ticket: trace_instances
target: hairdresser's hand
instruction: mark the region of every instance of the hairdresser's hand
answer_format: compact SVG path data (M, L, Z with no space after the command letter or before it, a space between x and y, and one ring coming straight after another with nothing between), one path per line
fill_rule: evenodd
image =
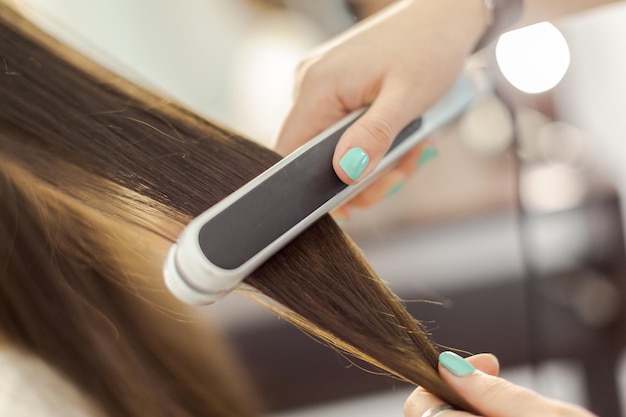
M295 102L284 123L276 148L281 154L286 155L351 111L366 106L370 106L364 116L345 132L336 148L333 163L336 173L345 183L353 184L371 172L385 154L392 140L401 129L439 99L453 83L487 24L487 16L483 0L402 0L365 20L322 47L298 67L295 93ZM368 205L374 203L410 176L420 162L433 156L435 150L422 146L407 155L397 168L349 204L354 205Z
M494 356L486 354L477 355L464 360L458 355L447 352L440 356L439 374L451 387L480 412L482 417L554 417L558 416L579 417L594 417L591 413L579 407L549 399L527 389L518 386L498 377L498 362ZM405 403L405 417L420 417L430 408L439 405L441 401L424 390L417 388ZM475 415L467 412L450 410L443 413L440 417L470 417Z

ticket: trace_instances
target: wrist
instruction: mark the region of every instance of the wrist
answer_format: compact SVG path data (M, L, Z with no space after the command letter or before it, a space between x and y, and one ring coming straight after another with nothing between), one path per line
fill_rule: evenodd
M456 8L460 19L455 27L459 28L463 35L470 43L469 48L472 49L483 39L485 33L489 32L495 21L495 2L499 0L453 0L451 7Z
M404 4L407 5L412 13L417 14L427 15L431 22L437 22L438 26L444 30L442 41L447 42L463 44L468 47L467 54L471 53L474 47L484 33L489 30L490 24L493 14L485 5L485 0L404 0Z
M520 19L524 8L524 0L482 0L484 4L484 8L487 15L488 26L481 37L476 46L476 50L481 49L497 39L500 35L512 28Z

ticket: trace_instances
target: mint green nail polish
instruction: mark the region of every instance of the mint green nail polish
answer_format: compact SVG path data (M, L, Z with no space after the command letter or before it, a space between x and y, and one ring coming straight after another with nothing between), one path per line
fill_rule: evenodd
M423 150L418 162L417 166L420 167L424 165L429 161L435 158L438 154L437 150L433 147L428 146L430 147L427 147Z
M334 217L334 221L339 225L342 226L346 224L348 220L347 218L341 217Z
M452 352L447 351L441 353L439 357L439 363L445 368L453 374L457 376L465 376L470 374L476 370L472 365L460 356Z
M365 151L358 147L356 147L349 150L340 160L339 164L346 174L355 182L362 174L365 170L369 162L369 157Z
M395 185L387 192L386 196L389 197L397 193L404 187L405 183L404 181L401 181Z

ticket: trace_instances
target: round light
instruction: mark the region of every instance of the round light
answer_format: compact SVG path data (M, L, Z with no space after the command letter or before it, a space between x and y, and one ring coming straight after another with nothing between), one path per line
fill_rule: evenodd
M504 77L515 87L524 92L532 94L544 92L556 86L561 80L569 67L570 59L569 48L563 34L554 26L547 21L503 34L498 41L496 47L496 59Z
M495 96L491 95L477 103L467 111L461 120L461 139L470 149L481 155L488 156L497 155L506 149L512 142L512 121L509 113L504 104Z
M573 208L581 204L585 197L587 191L584 183L581 179L579 173L562 165L553 164L551 165L538 165L526 168L522 175L520 185L520 196L525 209L532 212L543 213L561 211Z

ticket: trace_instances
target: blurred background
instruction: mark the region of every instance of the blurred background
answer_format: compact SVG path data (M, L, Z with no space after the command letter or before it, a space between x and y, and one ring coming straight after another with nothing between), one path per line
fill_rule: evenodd
M624 111L626 60L626 4L616 4L509 33L468 62L468 70L478 84L488 86L463 117L432 139L440 156L421 169L401 191L374 207L357 211L342 227L360 246L376 270L403 299L436 301L408 303L410 311L429 328L436 342L474 352L494 352L500 359L505 377L550 396L589 407L602 416L626 416L626 310L626 274L622 200L626 187L626 115ZM30 9L54 34L112 69L266 146L271 146L290 105L295 65L313 48L389 3L385 0L186 0L182 3L169 0L27 0ZM273 416L401 416L403 403L413 388L388 378L365 373L344 358L284 323L236 292L201 312L225 331L256 382Z

